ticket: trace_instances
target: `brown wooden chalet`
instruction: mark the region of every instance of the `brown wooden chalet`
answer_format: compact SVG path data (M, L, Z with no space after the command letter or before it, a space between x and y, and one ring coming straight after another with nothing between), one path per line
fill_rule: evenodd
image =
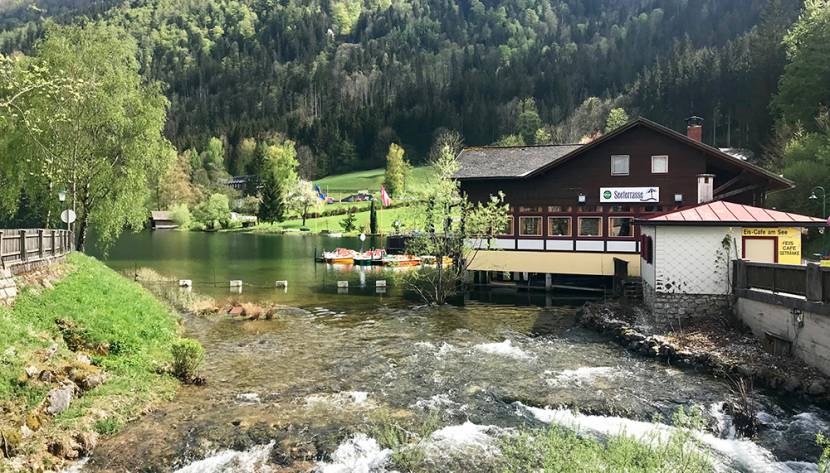
M738 153L713 147L701 142L702 129L699 121L692 120L685 135L643 118L639 118L587 144L510 147L473 147L462 150L458 157L460 167L455 176L460 182L461 188L473 202L484 201L501 190L511 208L510 223L496 242L500 252L479 251L472 269L538 273L613 275L613 257L629 261L632 275L638 275L639 232L634 220L711 200L721 200L763 207L768 192L793 187L791 182L746 160Z

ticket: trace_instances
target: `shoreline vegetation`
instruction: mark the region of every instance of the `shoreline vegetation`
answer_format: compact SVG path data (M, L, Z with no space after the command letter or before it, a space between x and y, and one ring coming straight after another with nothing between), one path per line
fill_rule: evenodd
M92 257L73 252L66 263L20 278L23 288L13 307L0 307L0 373L0 426L2 445L0 451L4 471L54 471L67 461L76 460L92 451L99 438L113 436L125 424L151 409L154 405L172 398L179 383L171 373L173 347L181 343L179 317L171 308L138 284L120 275Z

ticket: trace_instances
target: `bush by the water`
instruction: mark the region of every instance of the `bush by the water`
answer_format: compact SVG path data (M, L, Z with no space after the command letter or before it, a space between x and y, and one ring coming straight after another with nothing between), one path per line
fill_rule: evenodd
M201 365L204 359L204 347L197 341L192 339L182 338L174 343L172 347L173 363L173 372L175 376L184 381L189 381L195 379L197 370Z
M819 473L830 473L830 440L823 433L817 433L817 444L824 449L819 460L818 465L818 469Z

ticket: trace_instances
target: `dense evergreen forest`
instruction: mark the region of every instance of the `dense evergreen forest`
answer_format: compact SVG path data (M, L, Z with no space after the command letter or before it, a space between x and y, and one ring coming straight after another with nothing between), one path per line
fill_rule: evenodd
M447 0L41 0L35 1L0 1L0 52L31 51L47 23L98 20L126 29L137 41L141 72L146 78L161 81L170 103L165 135L181 150L206 148L211 137L221 137L227 170L237 175L251 170L250 153L244 151L246 138L265 140L277 133L296 142L301 174L310 178L346 170L382 166L390 143L401 143L412 162L425 158L436 133L443 129L459 130L466 144L489 144L514 134L522 137L523 114L532 106L542 133L530 134L523 142L571 142L603 128L610 108L623 107L630 116L642 115L680 130L690 113L706 118L706 141L718 146L749 147L759 156L771 140L774 119L769 106L788 58L782 39L800 13L800 0Z

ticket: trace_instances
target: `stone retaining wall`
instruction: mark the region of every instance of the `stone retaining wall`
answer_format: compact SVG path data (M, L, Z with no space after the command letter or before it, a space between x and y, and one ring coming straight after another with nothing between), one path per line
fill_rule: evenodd
M10 270L8 269L0 269L0 304L11 304L17 296L17 287Z
M18 293L18 288L15 280L14 275L35 271L45 268L57 263L61 263L65 261L65 255L29 262L15 264L8 268L0 269L0 305L9 305L13 303Z
M658 292L644 280L643 287L643 297L645 305L653 315L656 323L667 322L674 320L724 315L731 313L732 299L730 295L710 294L693 294Z

